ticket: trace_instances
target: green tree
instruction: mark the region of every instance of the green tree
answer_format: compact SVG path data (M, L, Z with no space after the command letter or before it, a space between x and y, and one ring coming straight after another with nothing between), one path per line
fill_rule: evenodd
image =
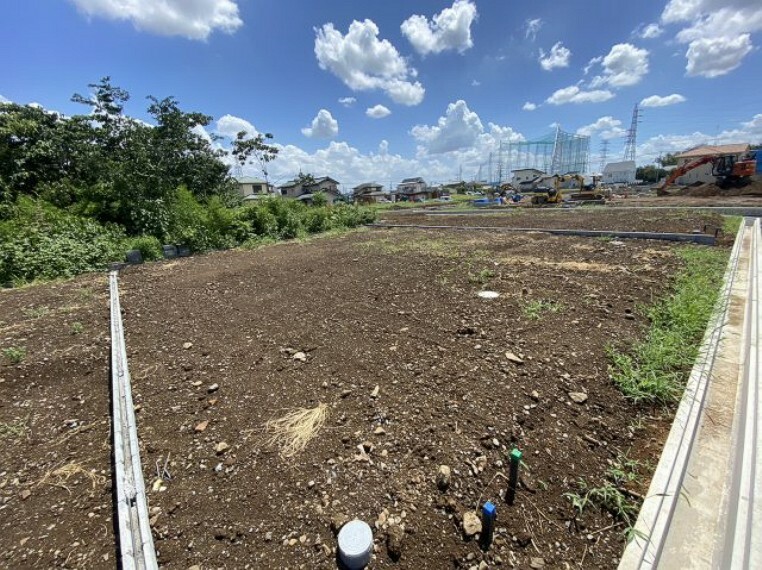
M248 164L257 163L264 176L266 182L269 188L269 181L268 164L275 159L278 153L278 148L268 143L274 136L270 133L259 133L254 137L250 137L246 131L239 131L233 144L231 153L242 167Z
M668 153L662 156L661 156L656 160L662 167L669 166L673 166L677 165L678 161L676 154L672 153Z

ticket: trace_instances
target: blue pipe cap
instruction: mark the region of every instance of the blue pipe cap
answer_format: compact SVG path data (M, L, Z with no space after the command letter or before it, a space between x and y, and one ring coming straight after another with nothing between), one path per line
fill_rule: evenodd
M485 517L491 518L495 517L496 511L496 507L491 501L486 501L482 508L482 512Z

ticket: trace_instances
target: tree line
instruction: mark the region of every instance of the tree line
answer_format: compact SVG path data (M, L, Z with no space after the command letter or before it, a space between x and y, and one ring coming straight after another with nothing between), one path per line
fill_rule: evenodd
M139 247L149 259L161 255L160 243L183 243L198 251L236 246L251 240L287 238L310 232L355 225L370 215L355 208L312 208L278 199L242 206L222 145L213 144L220 139L201 130L212 122L210 115L182 110L175 97L147 97L147 111L153 125L125 115L125 107L131 95L105 77L89 87L89 95L75 94L71 100L84 106L84 113L68 116L33 105L0 102L0 285L89 271L123 256L125 247ZM242 131L232 142L230 157L241 165L254 164L267 175L267 164L278 155L270 134L248 135Z

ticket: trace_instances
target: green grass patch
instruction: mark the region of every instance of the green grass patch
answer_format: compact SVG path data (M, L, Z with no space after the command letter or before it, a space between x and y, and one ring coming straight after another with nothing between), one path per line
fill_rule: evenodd
M624 352L609 346L608 353L611 360L610 375L614 382L627 397L637 401L644 401L665 404L679 399L698 352L699 347L718 295L729 253L725 250L690 246L676 250L684 265L674 280L670 293L644 311L651 324L645 339L634 344L629 351Z
M12 364L17 364L23 361L26 356L26 349L19 347L10 347L2 350L2 356Z
M558 313L564 309L564 305L559 302L551 300L532 300L526 303L526 304L523 308L523 312L525 316L532 320L539 320L544 313Z
M742 216L727 215L723 217L722 232L729 236L735 236L737 233L743 220Z

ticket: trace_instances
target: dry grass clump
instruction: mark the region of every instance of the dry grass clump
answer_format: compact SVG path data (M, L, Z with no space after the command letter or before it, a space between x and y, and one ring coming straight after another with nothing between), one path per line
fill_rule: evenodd
M280 455L285 458L290 458L302 451L317 434L325 422L328 412L328 405L321 403L317 407L309 409L305 408L298 408L277 419L269 420L265 426L265 431L271 435L267 441L268 446L280 447Z
M78 475L83 475L90 480L91 485L93 489L105 483L105 477L84 468L81 464L75 463L69 463L53 470L47 471L37 485L41 485L45 484L62 488L71 494L71 490L65 483L72 477Z

